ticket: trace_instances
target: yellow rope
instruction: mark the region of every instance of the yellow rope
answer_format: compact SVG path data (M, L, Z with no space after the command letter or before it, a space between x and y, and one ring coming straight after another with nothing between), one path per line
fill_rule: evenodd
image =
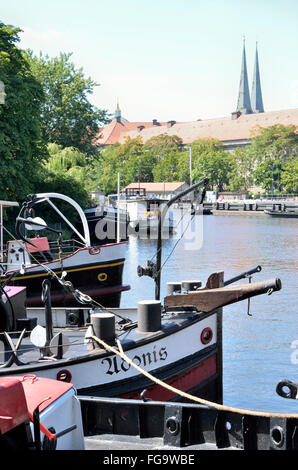
M178 395L190 400L209 406L213 407L219 410L254 416L287 418L298 418L298 414L286 414L278 413L262 412L254 411L232 407L226 406L213 402L194 396L175 388L151 375L151 374L141 368L127 357L123 351L122 346L119 340L117 338L116 340L119 351L106 343L102 340L97 337L92 335L88 335L88 340L89 338L100 344L105 349L119 356L129 364L139 371L142 374L158 385L171 391Z

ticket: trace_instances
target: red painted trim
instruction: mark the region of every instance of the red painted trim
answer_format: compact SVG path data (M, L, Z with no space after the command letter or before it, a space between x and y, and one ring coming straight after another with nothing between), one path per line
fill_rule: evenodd
M72 378L72 375L70 371L66 369L61 369L57 374L56 379L61 381L63 382L70 383Z
M76 250L72 253L71 254L64 257L55 259L55 260L44 262L41 264L46 265L54 264L72 257L78 253L82 251L90 250L90 248L92 248L96 249L100 248L100 251L106 247L108 247L116 245L120 245L127 242L123 242L106 244L105 245L101 245L91 246L80 248ZM24 270L26 271L27 269L27 271L33 268L39 267L39 264L33 264L31 265L26 267L25 265ZM7 275L11 274L10 273L18 271L18 269L13 269L15 270L9 270L4 273ZM101 262L105 263L109 262L112 260L107 260ZM119 258L114 258L117 259Z
M36 246L33 246L26 242L26 248L29 253L35 253L41 251L49 251L50 249L49 243L47 237L36 237L30 239L34 244Z
M110 243L102 245L98 245L101 247L105 247L117 245L126 244L126 241L121 241L123 242L118 242Z
M40 412L46 408L52 403L73 387L72 383L68 383L56 380L27 375L28 376L20 377L19 378L22 382L27 402L28 411L33 413L36 407L39 406L39 410Z
M39 423L39 427L41 432L47 436L50 441L56 440L57 439L56 434L51 433L40 421ZM28 411L29 415L29 417L32 423L34 423L34 417L32 412L30 411Z
M130 285L122 285L118 286L104 287L101 288L88 290L84 289L83 293L92 297L96 297L114 294L121 292L130 290ZM63 301L74 300L73 294L67 294L61 293L63 294L52 294L51 299L53 303ZM32 307L40 304L41 300L40 299L40 295L36 297L31 297L27 298L27 306Z
M216 353L190 369L183 371L180 375L173 377L169 380L165 382L181 391L187 392L216 373ZM148 389L147 387L146 397L156 401L168 401L177 396L175 393L158 385L154 385ZM140 394L142 390L119 396L121 398L140 399Z
M211 328L209 327L205 327L201 333L200 337L201 343L205 345L207 344L212 340L213 336L213 332ZM208 336L205 339L205 335L206 333L210 335Z

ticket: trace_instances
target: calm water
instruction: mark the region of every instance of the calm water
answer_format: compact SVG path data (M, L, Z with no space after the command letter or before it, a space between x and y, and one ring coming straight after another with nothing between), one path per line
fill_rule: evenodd
M195 220L188 230L163 268L162 274L161 299L165 296L165 283L169 281L178 281L194 279L205 282L211 272L224 271L226 280L259 264L263 270L252 277L254 282L279 277L282 282L282 290L271 295L263 295L251 299L250 312L252 316L247 315L247 300L224 308L223 332L224 386L224 404L248 409L281 412L298 412L298 401L279 397L275 391L278 381L286 378L298 383L298 359L297 278L296 274L297 262L297 244L298 220L272 218L261 215L211 215L209 216L195 216ZM152 279L145 276L141 278L137 276L137 265L146 263L154 255L156 248L156 240L141 240L131 236L127 246L127 259L124 272L124 280L131 285L131 290L122 295L121 307L136 305L139 300L154 299L154 283ZM162 259L165 260L177 241L177 236L164 240ZM297 341L296 349L292 346Z

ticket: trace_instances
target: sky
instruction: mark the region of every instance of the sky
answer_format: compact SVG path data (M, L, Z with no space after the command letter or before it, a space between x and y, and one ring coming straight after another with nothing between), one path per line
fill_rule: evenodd
M257 41L263 101L265 112L298 107L298 0L108 0L11 0L2 4L0 21L22 28L19 46L25 49L30 48L37 56L41 52L52 57L58 56L61 52L72 53L72 61L78 69L82 67L86 77L90 77L99 84L89 99L97 107L114 114L118 98L123 117L130 121L174 120L180 122L229 116L236 109L240 76L243 41L245 36L245 42L249 85L251 89L256 47Z

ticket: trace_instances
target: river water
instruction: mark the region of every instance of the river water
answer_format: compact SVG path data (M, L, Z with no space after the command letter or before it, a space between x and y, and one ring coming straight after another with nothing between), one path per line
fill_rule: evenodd
M223 362L224 404L252 410L279 412L298 412L298 400L281 398L275 391L277 383L281 380L288 379L298 383L298 371L297 266L297 245L298 219L286 219L272 218L263 214L247 215L196 215L190 223L190 215L185 216L176 234L163 241L162 264L168 258L162 270L161 285L161 300L165 296L166 290L165 284L170 281L201 280L204 285L211 272L223 271L226 280L258 265L262 266L262 271L253 276L252 282L275 278L281 278L283 289L270 295L262 295L251 299L249 316L247 310L249 304L245 301L224 307L223 324ZM137 277L137 265L144 265L154 256L156 249L156 240L148 239L141 239L131 236L127 245L127 256L124 271L124 283L131 284L131 290L122 294L121 307L135 306L139 300L154 299L154 281L147 276ZM182 239L178 240L185 229L186 231ZM176 213L176 221L180 220ZM243 280L237 283L247 283Z

